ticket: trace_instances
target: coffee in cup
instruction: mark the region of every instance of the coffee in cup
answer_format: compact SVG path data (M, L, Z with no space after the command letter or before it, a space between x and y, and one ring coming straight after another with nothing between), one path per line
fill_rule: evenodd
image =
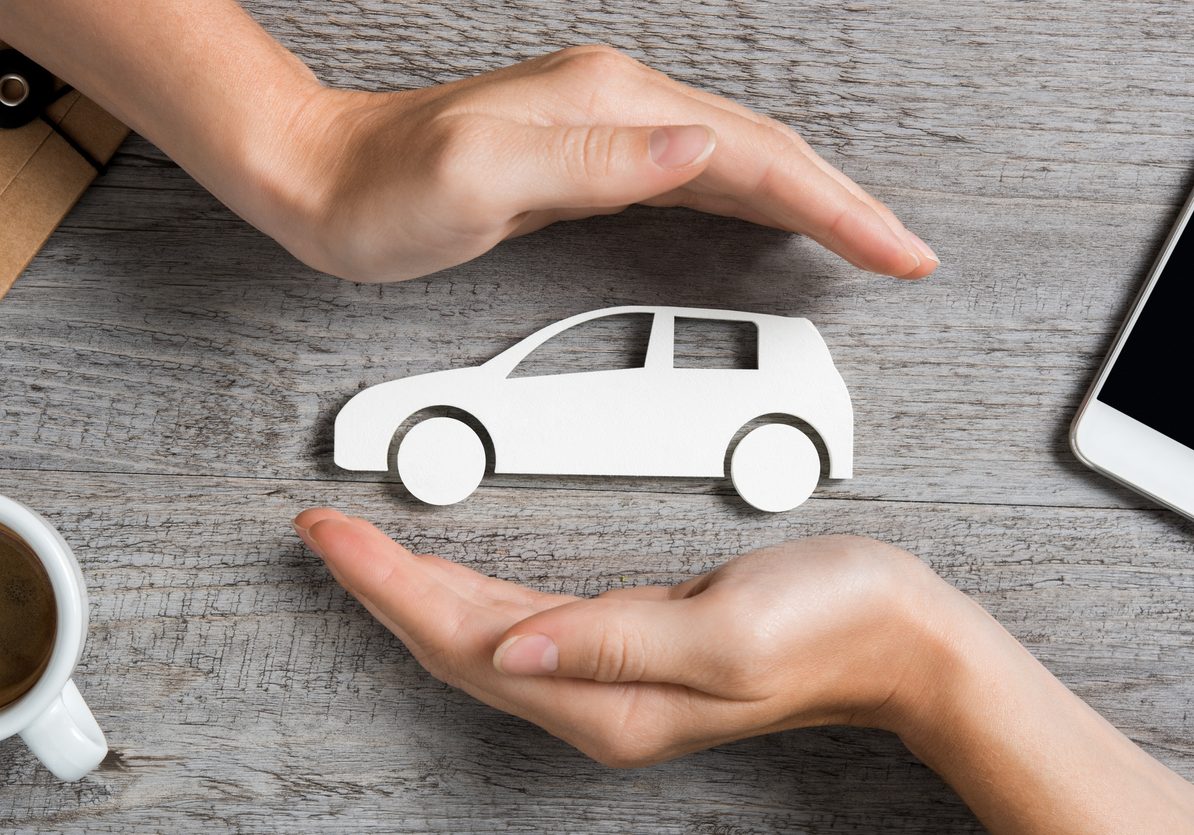
M31 751L60 779L77 780L97 766L108 751L106 739L71 678L81 655L87 630L88 606L82 574L69 545L49 522L34 511L0 495L0 741L19 734Z
M0 700L0 710L16 701L33 687L45 671L52 653L56 631L57 609L49 575L33 550L11 530L0 524L0 637Z

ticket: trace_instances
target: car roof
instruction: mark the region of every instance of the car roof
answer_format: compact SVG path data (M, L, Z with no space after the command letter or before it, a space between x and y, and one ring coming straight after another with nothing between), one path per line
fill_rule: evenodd
M486 362L482 367L502 369L511 368L531 351L548 340L578 324L600 318L620 314L662 314L676 317L728 321L741 321L754 323L758 329L760 340L769 340L772 336L785 331L790 333L795 329L815 331L809 319L729 310L665 306L628 305L605 308L583 312L544 326Z
M653 314L660 313L671 314L677 317L729 321L751 321L757 324L768 323L789 323L802 320L801 318L759 313L717 309L662 306L628 305L610 307L581 313L556 322L555 326L561 330L584 321L614 315L632 313L644 313Z

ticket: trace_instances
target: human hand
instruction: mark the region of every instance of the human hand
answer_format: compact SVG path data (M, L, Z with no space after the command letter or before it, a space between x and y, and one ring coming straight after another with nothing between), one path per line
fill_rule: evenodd
M862 269L909 278L925 277L938 266L937 256L883 205L819 157L791 128L720 97L683 85L605 46L574 47L469 79L407 92L365 93L317 87L289 119L268 180L278 197L274 207L245 214L311 266L356 281L388 281L412 278L471 260L505 240L559 221L618 212L632 204L683 206L808 235Z
M368 523L326 508L302 512L294 523L302 539L323 558L334 576L401 640L434 676L493 706L532 721L601 762L622 766L643 765L739 738L800 726L849 723L889 727L922 681L920 621L942 587L956 594L904 550L859 537L820 537L755 551L678 585L618 589L589 600L543 593L483 575L435 556L415 556Z
M588 600L533 591L433 556L415 556L368 523L328 509L311 509L295 519L297 533L322 557L334 576L401 640L432 675L500 709L528 719L606 765L643 766L739 738L810 725L853 724L892 729L926 763L949 782L993 833L1194 832L1194 787L1142 751L1062 685L984 611L903 550L861 537L818 537L758 550L675 586L618 589Z
M87 0L45 0L36 4L0 4L5 38L82 91L162 149L233 210L315 268L356 280L383 281L416 277L473 259L505 239L562 220L616 212L633 203L694 208L806 234L866 270L911 278L924 277L937 266L936 256L880 203L818 157L793 130L723 98L683 85L605 46L575 47L461 81L412 91L371 93L328 88L248 17L234 0L179 0L166 6L147 0L125 0L118 13Z

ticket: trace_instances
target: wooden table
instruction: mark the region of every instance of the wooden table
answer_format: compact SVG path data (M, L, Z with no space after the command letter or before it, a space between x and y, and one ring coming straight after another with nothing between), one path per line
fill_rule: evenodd
M889 204L943 256L932 280L909 284L862 274L801 238L683 211L640 210L536 233L456 270L394 286L357 286L311 272L230 213L147 142L133 138L0 306L0 490L47 513L77 550L91 589L92 632L77 677L114 750L99 772L77 784L58 784L16 740L0 744L0 827L97 832L279 831L716 833L973 831L979 826L958 799L889 734L834 728L753 739L639 771L606 770L525 722L502 715L435 681L335 583L289 531L293 513L326 502L374 519L407 543L543 589L589 594L620 584L676 580L759 545L824 532L860 532L905 545L988 608L1062 679L1148 751L1186 776L1193 776L1194 526L1085 470L1067 449L1067 426L1191 181L1194 125L1194 17L1184 2L958 0L882 3L599 2L399 3L259 0L251 12L329 82L373 88L419 86L465 76L578 42L606 41L666 72L780 118ZM415 373L480 363L535 329L575 312L624 303L708 306L811 317L822 330L851 389L857 416L856 479L827 483L796 513L753 513L721 482L494 477L464 504L437 510L413 503L392 480L338 471L331 462L331 424L338 406L362 386Z

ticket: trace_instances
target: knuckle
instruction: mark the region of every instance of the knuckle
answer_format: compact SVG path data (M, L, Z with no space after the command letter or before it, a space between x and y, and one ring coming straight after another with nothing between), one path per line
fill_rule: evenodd
M561 151L569 178L580 182L604 179L615 171L615 157L610 131L598 126L577 127L563 132L561 140L563 145Z
M843 233L843 229L845 225L854 215L853 207L847 206L842 206L836 210L826 226L826 234L834 239L841 240L845 237Z
M764 198L772 194L777 190L779 174L776 159L768 159L748 192L753 197Z
M637 698L628 695L624 709L616 721L610 723L605 730L582 749L584 753L603 765L613 768L637 768L657 763L667 758L670 750L666 731L656 714L642 712Z
M889 543L859 535L840 534L824 538L837 549L849 555L852 563L860 565L887 564L898 566L913 562L919 564L919 559L904 549Z
M593 680L604 683L638 681L642 677L644 670L644 657L641 639L634 631L629 632L610 623L602 632L596 652Z
M648 80L650 72L643 64L607 45L594 44L569 48L553 55L551 60L544 64L544 71L550 74L551 82L565 99L573 103L581 112L593 117L606 118L618 115L624 111L624 103L628 96L641 96L644 83Z
M863 596L879 601L886 599L907 580L929 570L918 557L904 549L888 543L858 535L834 535L816 538L817 547L831 550L834 555L834 563L841 579Z
M625 653L625 648L620 637L611 634L611 630L605 630L598 644L595 660L594 679L599 682L607 683L618 681L624 665Z
M474 175L475 157L479 139L478 132L467 119L459 117L449 117L437 120L429 134L425 170L437 187L454 196L470 197L469 191L477 181Z
M623 739L616 739L603 744L593 751L586 753L600 764L611 768L624 769L637 768L652 764L653 760L636 742Z
M609 74L629 71L641 66L636 60L613 47L606 44L588 44L566 48L557 53L562 64L579 72L599 74Z
M416 177L420 182L429 207L428 215L451 218L451 227L454 231L477 237L489 235L494 221L509 215L509 195L501 189L495 188L492 167L494 163L494 145L491 122L474 116L457 114L438 118L430 125Z
M727 624L722 631L726 637L723 649L712 651L708 659L716 673L717 693L732 694L737 698L749 699L766 690L765 683L774 679L777 665L776 649L783 646L786 637L778 632L780 627L771 619L764 617L739 619L735 624Z

